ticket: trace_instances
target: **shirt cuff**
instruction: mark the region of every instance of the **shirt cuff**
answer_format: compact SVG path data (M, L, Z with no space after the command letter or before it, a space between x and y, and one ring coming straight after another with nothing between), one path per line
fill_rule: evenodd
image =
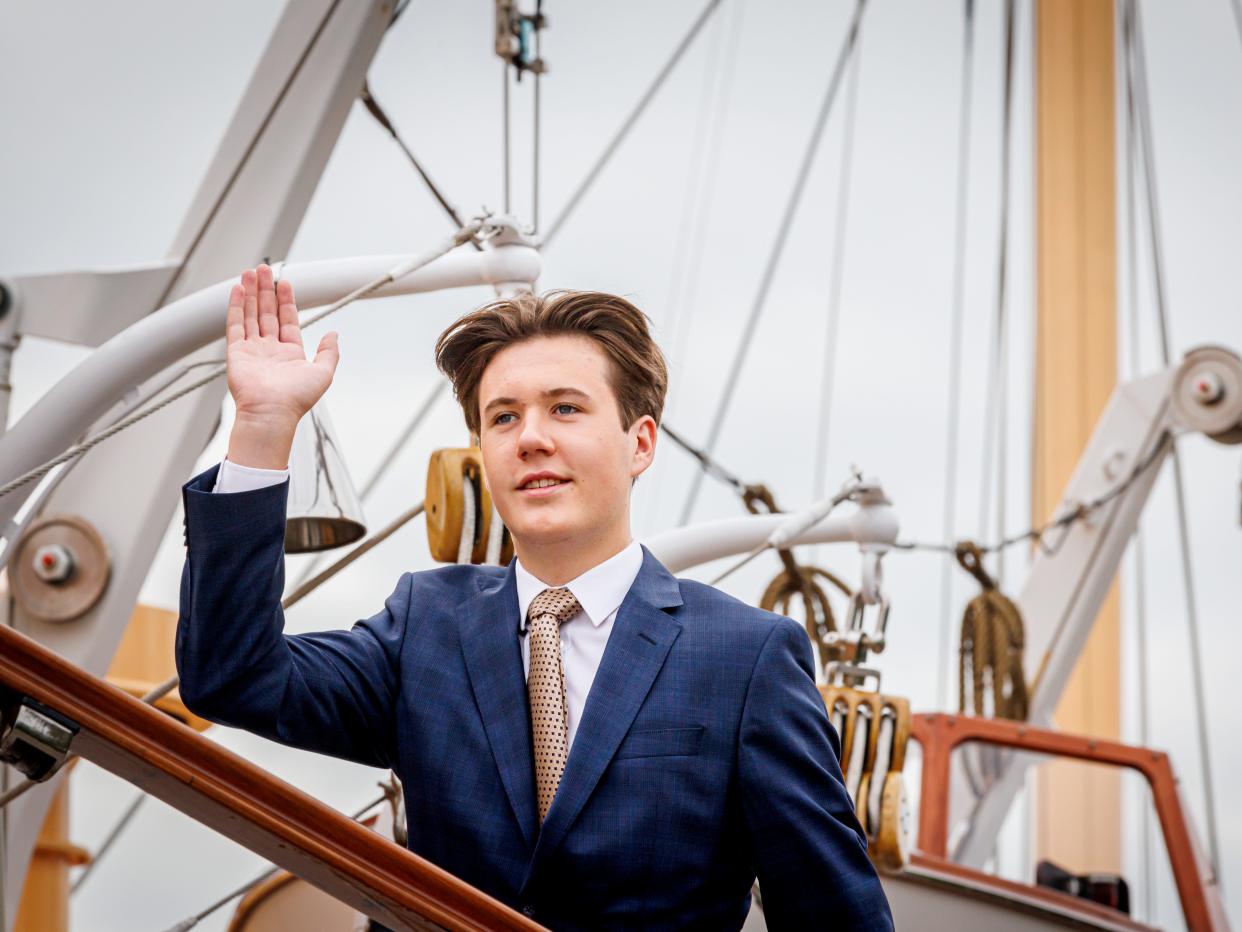
M279 484L289 478L289 469L270 469L245 466L233 463L225 459L221 463L213 493L234 493L251 491Z

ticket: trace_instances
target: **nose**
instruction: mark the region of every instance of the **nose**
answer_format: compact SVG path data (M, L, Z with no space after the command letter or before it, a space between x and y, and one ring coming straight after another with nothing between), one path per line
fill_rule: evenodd
M552 454L555 450L555 444L544 417L539 412L531 412L524 417L518 438L518 454L524 458L535 453Z

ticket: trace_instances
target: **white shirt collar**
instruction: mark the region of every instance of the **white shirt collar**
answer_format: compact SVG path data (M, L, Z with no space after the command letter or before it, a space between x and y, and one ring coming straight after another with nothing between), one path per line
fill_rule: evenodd
M597 627L620 606L640 571L643 561L642 549L638 541L632 541L628 546L612 557L590 569L564 585L576 598L593 626ZM527 571L519 559L515 559L516 584L519 607L520 631L525 632L527 612L535 596L550 586Z

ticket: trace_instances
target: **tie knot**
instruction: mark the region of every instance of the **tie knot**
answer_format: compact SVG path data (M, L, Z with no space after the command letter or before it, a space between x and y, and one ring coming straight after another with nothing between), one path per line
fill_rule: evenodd
M581 611L581 607L574 595L567 588L550 588L542 591L532 600L528 613L528 617L533 620L544 616L552 616L557 620L558 624L563 623Z

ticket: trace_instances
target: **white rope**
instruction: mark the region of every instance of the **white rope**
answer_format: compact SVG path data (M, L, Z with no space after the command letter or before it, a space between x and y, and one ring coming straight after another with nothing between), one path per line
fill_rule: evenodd
M493 500L485 562L491 565L497 565L501 564L501 558L504 530L504 524Z
M463 475L462 480L463 517L462 522L462 528L456 562L460 564L471 564L474 546L476 527L476 509L475 492L473 482L469 475Z

